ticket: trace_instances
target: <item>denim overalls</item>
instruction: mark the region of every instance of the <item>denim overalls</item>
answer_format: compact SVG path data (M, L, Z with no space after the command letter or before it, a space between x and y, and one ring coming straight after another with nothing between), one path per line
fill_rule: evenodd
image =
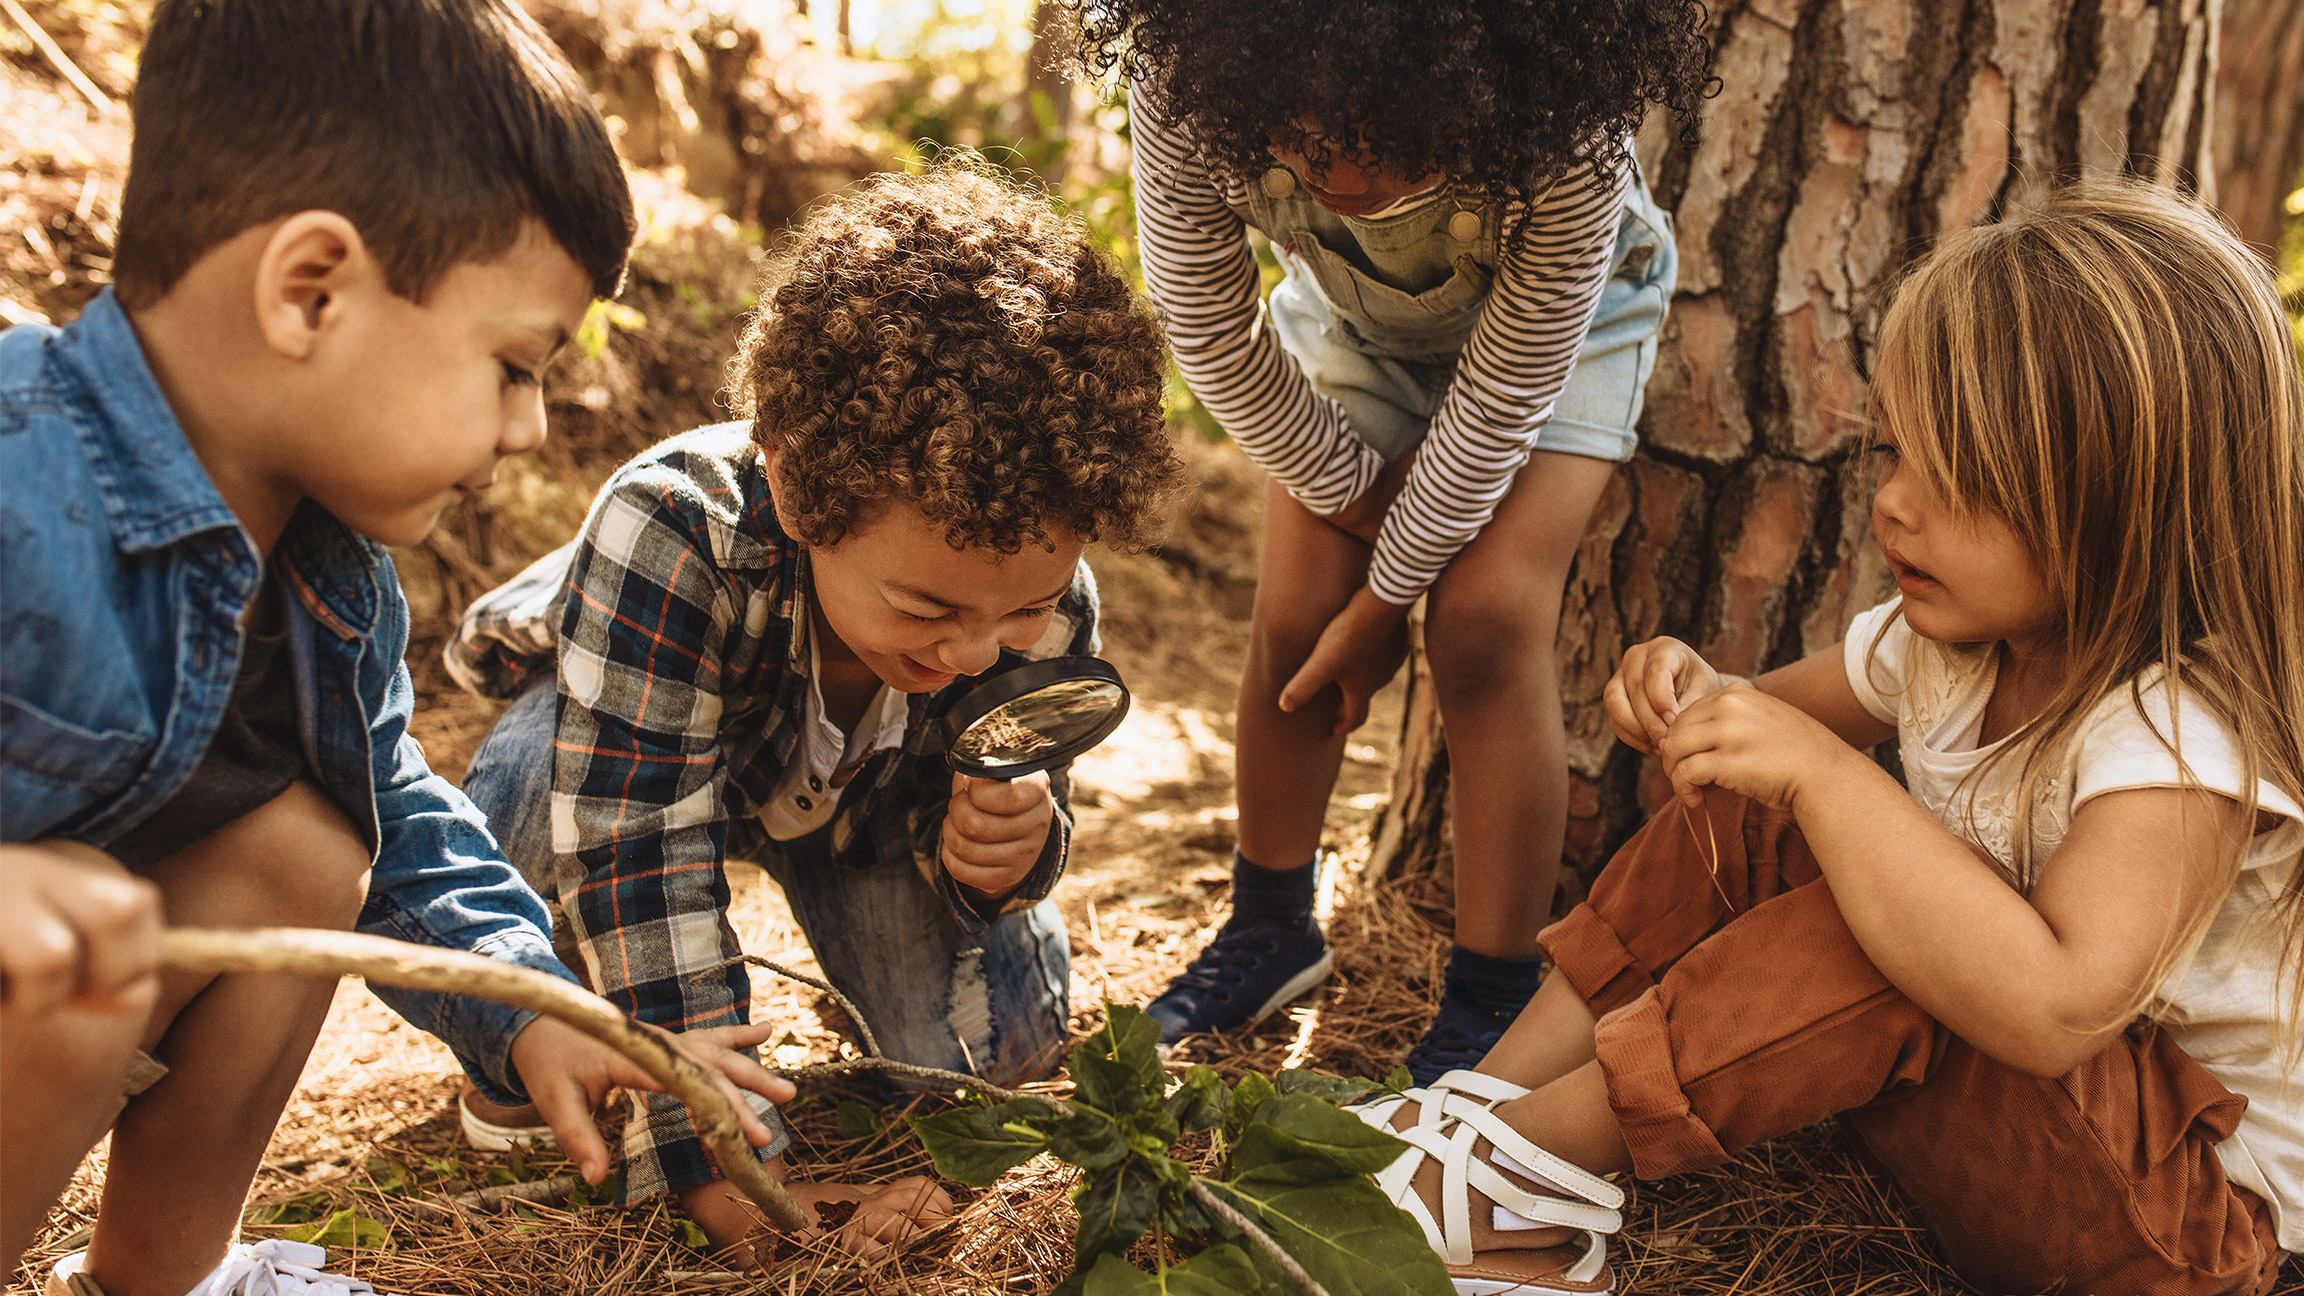
M1270 315L1278 338L1317 390L1341 403L1353 432L1390 461L1420 445L1491 292L1501 255L1503 200L1455 190L1398 215L1369 218L1343 217L1318 206L1285 168L1275 167L1258 182L1227 193L1227 205L1271 240L1287 275L1270 295ZM1593 322L1537 448L1616 461L1631 459L1637 442L1634 430L1677 271L1670 224L1636 169L1626 199L1611 264Z

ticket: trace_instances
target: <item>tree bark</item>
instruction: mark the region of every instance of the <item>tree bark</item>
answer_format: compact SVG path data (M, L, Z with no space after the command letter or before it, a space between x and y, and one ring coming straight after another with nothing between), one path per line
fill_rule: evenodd
M1718 94L1705 105L1701 143L1690 153L1653 120L1639 152L1660 203L1675 215L1680 280L1641 421L1642 447L1595 510L1565 596L1559 643L1572 786L1564 892L1572 896L1663 797L1659 771L1612 738L1601 693L1625 647L1665 633L1691 642L1722 670L1744 674L1776 667L1837 641L1851 618L1893 587L1868 529L1870 478L1856 454L1875 332L1894 275L1941 236L2016 210L2064 176L2126 172L2190 190L2213 171L2221 123L2295 119L2297 106L2239 105L2253 75L2212 58L2228 12L2267 32L2304 30L2300 0L1731 0L1713 11ZM1380 873L1429 867L1444 855L1432 807L1446 772L1438 716L1412 681L1393 793L1374 858Z
M2244 239L2270 253L2278 244L2287 196L2304 185L2304 0L2223 0L2210 140L2215 162L2212 199Z

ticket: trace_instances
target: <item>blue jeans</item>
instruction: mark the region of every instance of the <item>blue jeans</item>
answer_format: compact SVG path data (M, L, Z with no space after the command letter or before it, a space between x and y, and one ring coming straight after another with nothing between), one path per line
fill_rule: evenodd
M995 920L973 938L962 934L943 901L914 868L890 864L855 870L832 862L829 827L793 841L775 843L749 814L730 818L728 857L752 857L778 883L828 979L853 1001L889 1058L978 1075L1001 1085L1042 1078L1056 1069L1068 1037L1070 944L1054 899ZM555 678L548 672L531 683L485 738L467 773L464 790L483 811L515 866L543 892L554 913L555 942L572 968L585 966L572 949L557 893L548 804L558 700ZM762 1155L771 1155L788 1141L778 1119L763 1113L778 1137Z

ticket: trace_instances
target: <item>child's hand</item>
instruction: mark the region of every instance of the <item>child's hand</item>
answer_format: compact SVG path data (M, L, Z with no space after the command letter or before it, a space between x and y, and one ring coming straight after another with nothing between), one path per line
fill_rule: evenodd
M513 1039L512 1061L538 1112L551 1127L561 1147L588 1182L598 1184L608 1169L609 1155L592 1115L614 1087L661 1092L664 1086L619 1052L554 1018L537 1017ZM773 1027L757 1023L662 1034L672 1047L714 1075L722 1092L734 1106L746 1136L756 1146L765 1146L773 1136L738 1090L749 1090L781 1105L797 1094L792 1084L736 1050L761 1045L775 1032Z
M1659 637L1628 648L1604 692L1604 702L1612 727L1620 740L1644 754L1655 755L1668 729L1691 704L1720 690L1726 682L1689 645L1670 637Z
M73 842L50 841L0 847L0 1007L9 1013L46 1013L63 1010L102 1014L149 1013L157 997L161 908L157 889L99 850Z
M1792 809L1798 796L1820 784L1841 761L1865 759L1820 722L1794 706L1739 679L1689 705L1671 724L1656 751L1680 801L1691 807L1701 806L1705 786L1718 786L1779 809Z
M1294 712L1333 683L1342 693L1342 705L1333 734L1348 734L1366 720L1371 697L1395 675L1407 651L1406 608L1387 603L1364 586L1329 624L1302 666L1282 689L1277 702L1282 712Z
M988 897L1002 897L1020 887L1038 861L1054 817L1054 803L1045 772L1007 781L955 774L942 836L941 856L944 867L956 881Z

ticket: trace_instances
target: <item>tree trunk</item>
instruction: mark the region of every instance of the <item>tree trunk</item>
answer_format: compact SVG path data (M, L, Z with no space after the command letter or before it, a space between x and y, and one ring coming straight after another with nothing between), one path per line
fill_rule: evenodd
M1680 279L1641 424L1642 448L1597 507L1566 591L1559 642L1572 788L1564 892L1571 897L1661 799L1660 772L1612 738L1601 693L1625 647L1664 633L1692 642L1724 671L1748 675L1836 642L1851 618L1893 588L1868 529L1869 476L1856 455L1871 351L1888 283L1940 235L1996 218L2068 175L2128 172L2191 189L2218 153L2211 140L2222 123L2297 117L2292 73L2279 109L2217 101L2218 91L2246 94L2237 65L2220 80L2213 56L2225 12L2296 41L2302 0L1730 0L1714 10L1718 95L1706 103L1701 144L1689 154L1655 121L1640 150L1659 202L1675 214ZM1446 769L1437 714L1413 676L1393 794L1398 808L1380 818L1376 867L1385 872L1429 867L1444 854L1436 828ZM2221 48L2273 42L2236 33Z
M2269 253L2278 243L2287 195L2304 185L2304 0L2223 0L2210 140L2215 161L2213 201L2244 238Z
M1060 192L1066 174L1070 140L1077 111L1077 89L1065 64L1064 23L1053 7L1044 2L1036 8L1031 42L1026 58L1024 86L1017 104L1024 138L1039 145L1031 153L1041 179L1052 192Z

